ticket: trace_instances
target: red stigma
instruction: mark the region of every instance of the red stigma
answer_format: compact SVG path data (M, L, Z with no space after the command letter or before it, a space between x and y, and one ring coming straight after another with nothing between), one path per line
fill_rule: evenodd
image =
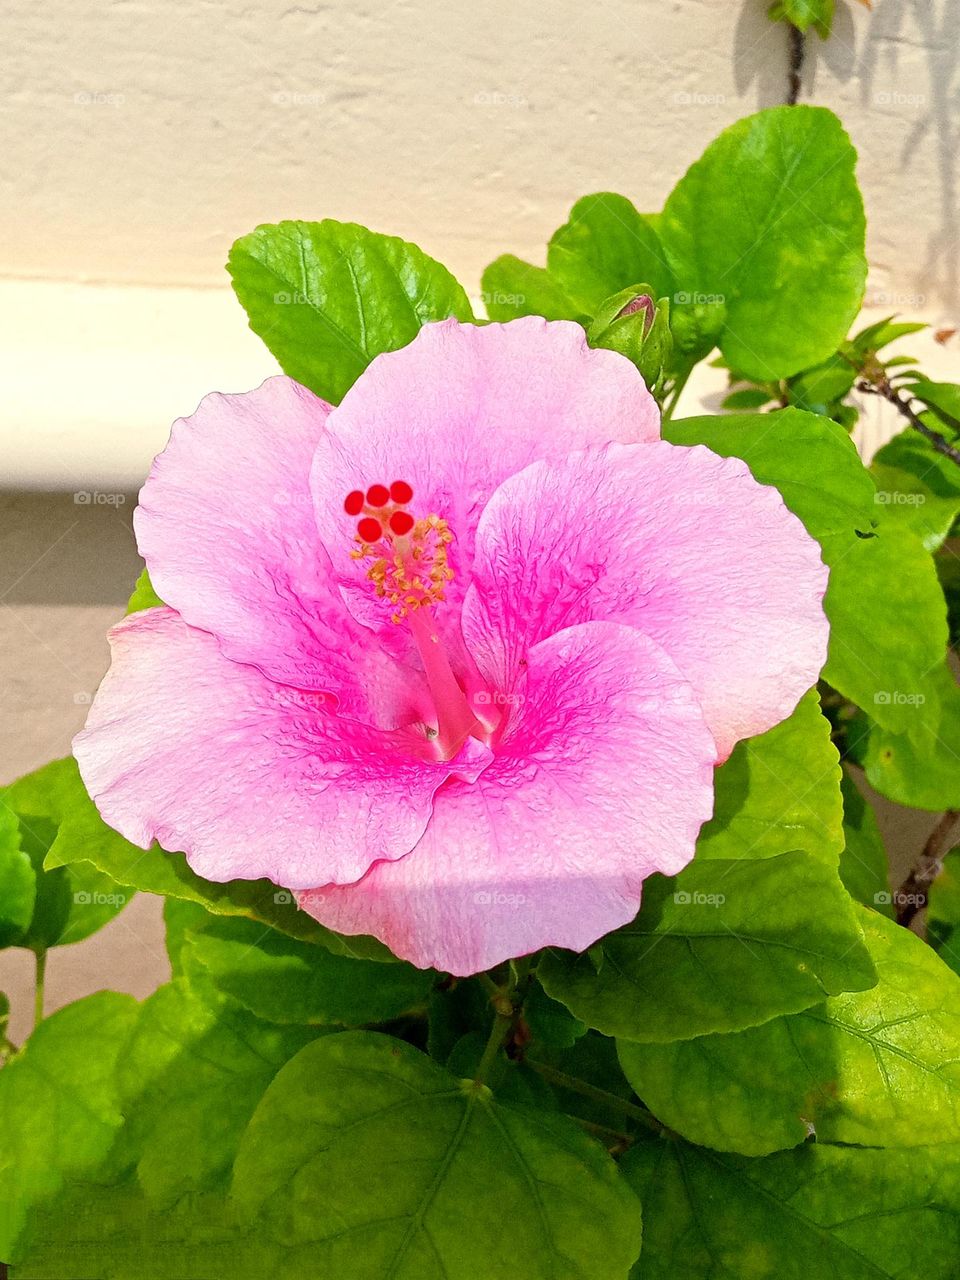
M380 521L373 517L365 517L359 521L357 528L360 538L367 543L376 543L383 537L383 529Z
M364 507L364 495L362 491L358 490L354 490L349 493L344 502L344 510L350 516L358 516Z
M373 484L367 491L366 498L369 505L373 507L383 507L390 501L390 492L383 484Z
M413 518L409 513L402 511L397 511L392 514L389 521L390 530L398 536L403 536L409 533L413 529L415 522Z
M413 491L411 486L407 482L400 480L396 480L391 484L389 494L393 502L399 505L404 505L410 502L413 497Z

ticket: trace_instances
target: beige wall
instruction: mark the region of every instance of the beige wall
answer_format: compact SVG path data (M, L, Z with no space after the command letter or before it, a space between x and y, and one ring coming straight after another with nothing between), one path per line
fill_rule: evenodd
M751 110L783 100L786 34L764 17L769 0L548 0L544 3L399 0L324 0L320 3L234 0L5 0L4 75L8 87L0 159L9 194L0 226L0 275L156 283L218 283L228 243L259 222L286 216L351 218L417 240L475 287L482 267L501 248L536 255L577 195L611 186L656 209L678 176L720 128ZM835 34L825 46L811 36L804 96L839 110L858 145L871 229L872 293L953 306L957 300L958 0L875 0L873 13L851 0L838 0Z

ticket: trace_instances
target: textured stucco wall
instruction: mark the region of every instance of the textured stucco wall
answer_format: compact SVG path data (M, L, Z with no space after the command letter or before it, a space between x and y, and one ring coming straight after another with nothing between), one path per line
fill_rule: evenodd
M415 0L325 0L297 5L270 0L113 0L5 0L4 76L8 101L0 138L0 164L8 191L0 226L0 275L154 283L219 283L229 241L259 222L289 216L350 218L417 240L475 287L482 265L504 247L536 255L575 197L595 189L621 189L647 208L658 208L674 181L719 129L747 112L782 100L785 87L785 32L765 19L768 0L551 0L537 4ZM876 0L872 14L853 0L838 0L835 34L825 46L811 36L803 97L838 109L857 143L870 218L871 293L909 308L918 294L939 306L957 302L958 23L960 0Z

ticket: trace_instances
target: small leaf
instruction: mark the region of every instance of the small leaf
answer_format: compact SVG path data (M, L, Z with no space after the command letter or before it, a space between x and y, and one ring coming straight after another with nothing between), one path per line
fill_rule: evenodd
M840 876L844 885L854 899L887 916L893 915L887 855L882 836L873 810L849 775L845 773L841 783L843 803L843 829L845 845L840 858Z
M425 323L453 317L465 322L473 319L467 296L451 274L412 243L373 232L355 224L327 220L320 222L285 221L275 225L265 224L234 243L227 264L238 297L248 314L250 325L278 360L284 372L335 405L376 355L408 345Z
M21 848L19 823L15 814L10 808L0 805L0 947L7 947L24 935L33 917L37 891L36 876L29 854Z
M640 213L626 197L611 193L598 193L582 197L572 208L567 222L555 232L548 246L548 273L566 296L587 315L594 316L606 298L643 281L652 287L655 300L673 293L672 276L653 221Z
M491 320L501 322L528 315L539 315L549 320L576 319L579 311L565 296L559 286L547 271L508 254L495 259L485 270L482 277L482 299Z

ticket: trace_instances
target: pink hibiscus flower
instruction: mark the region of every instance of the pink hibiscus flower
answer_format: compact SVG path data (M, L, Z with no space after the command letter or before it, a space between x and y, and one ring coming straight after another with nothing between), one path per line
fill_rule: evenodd
M377 358L336 409L284 376L243 395L212 395L174 428L143 489L135 521L139 547L165 606L132 615L112 631L113 662L74 748L84 780L104 819L135 844L184 851L194 871L213 880L266 877L297 892L304 909L341 934L373 934L411 962L466 975L551 944L580 951L636 915L645 876L682 870L712 809L712 771L739 738L765 730L789 714L824 662L828 629L821 605L827 577L817 547L774 489L759 485L741 461L660 441L658 409L633 366L617 353L588 349L579 326L531 318L480 327L449 321L426 327L409 347Z

